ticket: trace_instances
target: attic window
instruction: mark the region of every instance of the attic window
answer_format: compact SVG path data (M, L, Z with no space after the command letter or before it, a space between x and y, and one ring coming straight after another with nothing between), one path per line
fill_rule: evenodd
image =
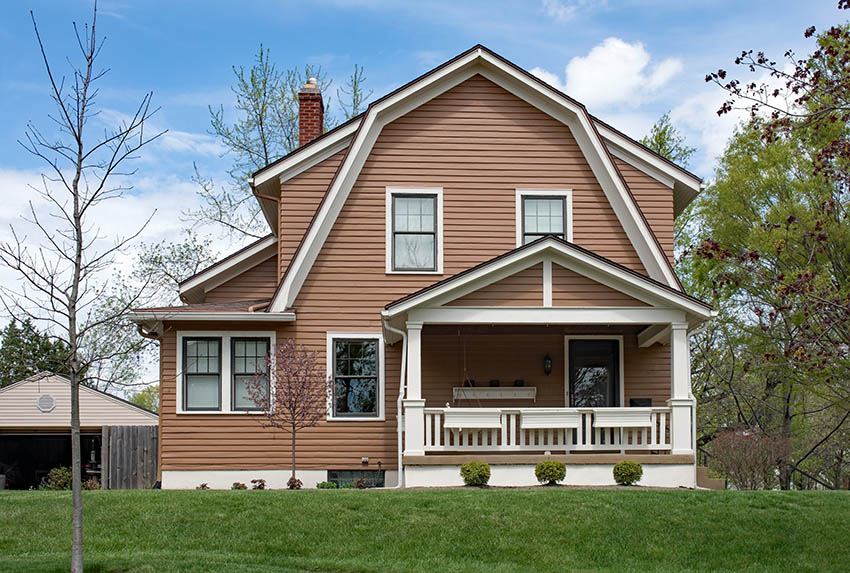
M388 188L386 203L386 236L387 273L440 273L442 269L442 188L424 188L420 189L406 188Z
M53 396L49 394L43 394L38 397L37 402L37 406L40 411L46 413L51 412L55 408L56 404L55 400Z
M534 241L545 236L552 235L568 241L572 241L572 217L571 190L517 190L516 203L516 217L517 247Z

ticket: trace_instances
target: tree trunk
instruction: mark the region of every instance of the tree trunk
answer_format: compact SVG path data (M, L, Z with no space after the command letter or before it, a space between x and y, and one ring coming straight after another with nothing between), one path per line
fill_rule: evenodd
M72 408L71 417L72 475L72 501L73 505L71 573L83 573L83 532L82 525L83 509L82 505L81 458L79 399L79 383L78 374L72 370L71 395Z
M291 431L291 477L294 479L296 475L296 431L295 424L292 424Z
M791 401L792 395L790 389L786 394L785 404L783 410L783 417L781 431L782 438L789 444L788 449L783 452L783 456L779 465L779 478L781 490L791 490L791 475L793 471L793 464L791 460L790 442L791 436Z

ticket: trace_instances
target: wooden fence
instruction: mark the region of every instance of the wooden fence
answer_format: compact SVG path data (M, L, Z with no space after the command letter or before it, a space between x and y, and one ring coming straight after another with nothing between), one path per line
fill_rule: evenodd
M101 485L103 489L149 489L155 484L157 477L157 452L158 426L146 426L103 426L101 455L102 477Z

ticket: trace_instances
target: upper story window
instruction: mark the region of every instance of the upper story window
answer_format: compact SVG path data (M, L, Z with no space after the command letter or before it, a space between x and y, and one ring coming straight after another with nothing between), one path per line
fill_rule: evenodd
M571 190L517 190L516 203L517 246L524 245L547 235L553 235L568 241L572 241L572 217Z
M258 374L267 394L269 385L269 371L266 359L274 346L275 332L211 331L179 331L177 335L179 352L177 359L178 370L181 374L177 388L178 413L236 413L257 412L257 407L248 390L249 382Z
M387 188L386 218L387 230L387 273L442 273L442 189Z
M221 409L221 339L216 337L191 337L183 339L183 362L184 366L183 385L183 409L188 410L209 410L216 411Z
M328 333L328 372L332 379L332 389L329 407L329 419L373 419L381 417L384 391L383 384L383 346L380 334L341 334Z

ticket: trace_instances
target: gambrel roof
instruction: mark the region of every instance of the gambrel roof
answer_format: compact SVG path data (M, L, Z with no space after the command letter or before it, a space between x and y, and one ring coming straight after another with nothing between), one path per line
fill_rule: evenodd
M674 289L682 290L672 267L615 164L595 122L583 105L484 47L478 45L371 104L359 122L351 122L335 136L325 136L325 146L314 146L315 152L327 156L345 148L345 156L282 278L267 312L280 312L292 307L296 297L334 224L375 142L384 126L477 74L482 76L561 122L570 129L613 210L648 274L651 278ZM272 178L278 169L302 170L305 160L295 154L276 163L276 169L259 171L253 178L254 187ZM347 132L354 132L346 149L344 141Z

